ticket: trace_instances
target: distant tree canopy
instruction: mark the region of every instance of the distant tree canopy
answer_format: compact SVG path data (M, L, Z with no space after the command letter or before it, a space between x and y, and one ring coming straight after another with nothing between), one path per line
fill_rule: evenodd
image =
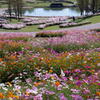
M12 17L12 13L14 13L16 17L16 18L20 19L18 18L22 16L23 0L7 0L8 6L8 12L10 16L10 19Z
M81 12L81 15L83 15L84 10L86 13L87 15L89 11L90 13L90 10L93 14L99 11L100 9L100 0L77 0L77 3Z

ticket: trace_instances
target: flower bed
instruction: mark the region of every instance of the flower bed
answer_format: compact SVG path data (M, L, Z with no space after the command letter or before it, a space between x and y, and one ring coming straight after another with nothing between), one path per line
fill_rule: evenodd
M5 19L0 18L0 24L7 24L9 22Z
M4 28L5 29L17 29L15 30L20 29L27 26L34 25L39 25L38 29L39 28L40 29L44 29L44 28L49 26L58 25L64 23L65 23L68 18L69 17L61 17L57 16L59 17L42 17L44 18L41 17L37 18L39 17L35 17L31 18L33 17L30 17L26 18L28 17L22 18L21 19L22 22L20 23L13 24L7 23L9 22L5 20L1 20L0 23L0 27Z
M2 24L2 28L7 29L14 29L15 30L23 28L27 25L23 23L18 23L16 24Z
M43 29L50 26L59 25L63 23L65 23L65 21L54 21L54 22L43 24L39 25L38 29L39 27L39 29Z
M43 28L44 26L46 27L46 26L52 25L57 23L62 23L63 21L66 21L68 19L68 17L50 17L50 18L44 18L44 19L43 18L25 18L25 19L23 19L23 21L26 25L39 25L39 24L44 24L39 26L40 28ZM47 25L45 26L45 25Z
M61 38L51 38L46 40L42 38L42 39L33 38L31 34L0 34L0 99L3 100L10 100L8 99L15 100L65 100L99 100L100 96L100 65L100 45L97 49L96 47L90 50L85 50L75 51L74 49L71 51L67 51L59 53L50 48L45 49L44 46L48 44L53 45L60 44L64 44L68 43L70 44L74 42L76 44L82 44L85 43L86 45L88 41L91 41L87 44L95 43L98 43L100 40L99 33L97 33L89 31L73 31L64 31L62 32L67 34ZM45 34L51 33L53 34L59 32L57 31L44 31ZM38 43L42 43L44 40L44 45L42 45L38 46ZM58 42L55 43L54 40ZM51 40L51 44L50 43Z
M75 31L77 32L73 31L75 32L66 32L69 34L67 34L61 38L57 37L53 38L49 38L48 40L48 44L44 46L46 47L44 48L51 48L56 51L58 52L62 52L67 50L68 51L72 50L89 49L93 48L98 47L100 46L99 43L100 45L100 36L94 32L94 35L91 31L90 33L88 32L83 31L83 33L80 31Z
M60 24L60 26L58 27L64 28L65 27L78 26L87 24L91 24L91 22L85 22L77 23L72 22L68 23Z

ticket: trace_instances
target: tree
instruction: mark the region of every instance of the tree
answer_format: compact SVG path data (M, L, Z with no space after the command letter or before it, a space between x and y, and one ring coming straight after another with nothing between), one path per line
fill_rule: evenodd
M18 20L21 16L22 18L23 5L23 0L7 0L8 4L8 12L11 20L12 14L13 12L14 14Z
M86 13L84 14L88 14L89 10L90 11L94 14L95 13L100 9L100 0L77 0L77 3L81 12L81 15L83 15L84 10Z
M84 0L83 6L84 4L84 10L86 13L84 14L88 14L89 10L89 0Z
M77 0L77 3L79 8L81 12L81 15L83 15L84 9L84 0Z
M90 5L91 3L91 10L93 13L93 14L97 12L100 8L100 0L91 0Z
M9 0L7 1L8 5L8 11L10 18L11 21L12 12L12 10L11 6L12 0Z

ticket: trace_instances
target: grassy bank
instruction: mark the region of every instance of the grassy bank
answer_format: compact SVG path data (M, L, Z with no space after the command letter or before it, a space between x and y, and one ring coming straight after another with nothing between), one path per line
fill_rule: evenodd
M34 2L24 2L24 6L27 7L42 8L49 7L52 2L46 1L47 2L41 1L36 1ZM2 3L2 1L0 4L0 8L7 8L8 7L6 3ZM58 2L61 3L65 6L69 5L71 3L62 2ZM74 0L73 0L71 1L76 1Z
M26 26L26 27L19 30L10 30L4 29L0 29L1 32L34 32L41 31L41 29L38 29L38 25L33 25L31 26ZM88 21L93 23L91 24L100 23L100 19L99 21L100 17L100 16L92 16L94 17L90 17L85 19L79 19L75 21L78 22L85 22ZM44 30L53 30L62 29L64 28L59 28L59 25L54 25L56 26L50 26L43 29ZM12 20L11 24L12 23L16 23L19 21L15 20ZM65 27L64 29L66 29ZM68 28L68 27L67 26L67 28Z
M100 15L96 16L94 16L82 19L77 19L76 22L88 22L86 21L91 22L93 23L91 24L100 23Z

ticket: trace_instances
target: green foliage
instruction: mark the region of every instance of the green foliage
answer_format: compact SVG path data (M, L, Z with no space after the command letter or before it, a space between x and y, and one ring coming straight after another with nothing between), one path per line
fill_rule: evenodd
M100 32L100 29L93 29L92 31Z
M40 33L36 34L36 37L61 37L65 35L62 33L53 33L55 34L51 33Z
M51 45L45 46L45 48L50 48L59 53L67 51L80 50L87 50L96 48L100 47L100 43L95 43L91 44L85 44L81 45L77 44L65 44Z
M97 12L98 12L100 5L100 0L77 0L77 3L80 9L81 13L81 16L85 10L86 12L86 14L88 14L90 10L91 10L93 14Z

